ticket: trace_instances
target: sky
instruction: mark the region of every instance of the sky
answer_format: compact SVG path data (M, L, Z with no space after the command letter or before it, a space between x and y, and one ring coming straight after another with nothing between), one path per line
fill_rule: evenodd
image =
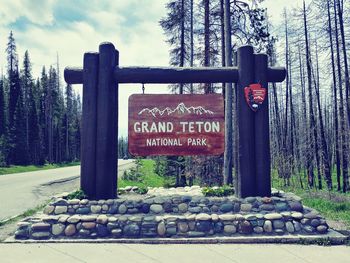
M67 66L82 67L83 53L90 51L98 51L99 44L105 41L112 42L119 51L119 62L121 66L168 66L169 58L168 52L169 48L165 41L165 37L158 21L166 15L165 4L169 1L165 0L49 0L42 1L38 0L0 0L0 68L6 73L6 56L5 52L9 31L13 31L16 42L20 65L22 65L24 51L28 50L31 58L34 77L39 76L43 65L47 67L56 65L58 53L61 72L61 79L63 83L63 68ZM119 134L126 136L127 128L127 104L128 98L131 94L143 92L140 84L129 84L119 86ZM301 6L302 0L265 0L262 6L267 7L271 22L277 26L281 21L281 15L283 8L297 5ZM167 93L166 85L150 85L145 85L146 93ZM81 93L82 85L74 85L75 92Z

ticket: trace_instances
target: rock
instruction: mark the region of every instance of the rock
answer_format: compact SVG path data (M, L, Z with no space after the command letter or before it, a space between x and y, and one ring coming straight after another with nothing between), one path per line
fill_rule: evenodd
M267 214L263 217L268 220L273 220L282 219L282 215L277 213L270 213L268 214Z
M252 204L241 204L240 210L243 212L250 212L252 208Z
M319 218L319 214L317 212L313 211L304 215L304 218L310 219L314 219Z
M301 221L301 224L305 225L309 224L311 220L309 219L304 218L302 219L301 219L300 223Z
M120 229L113 229L111 232L112 236L115 238L121 237L122 235L122 230Z
M211 211L214 212L218 212L219 211L219 207L217 205L213 205L211 208Z
M262 200L263 203L268 204L272 203L272 199L269 197L263 197Z
M311 234L312 233L315 231L315 228L309 225L305 225L304 227L303 225L303 230L306 232Z
M275 204L275 208L277 212L287 211L288 210L288 206L287 203L283 202L278 202Z
M72 199L67 202L71 205L75 205L79 204L80 200L78 199Z
M59 217L58 222L61 223L66 223L68 218L70 217L67 215L63 215Z
M275 233L279 235L283 235L284 234L284 230L282 229L275 229Z
M181 197L182 202L186 202L187 203L191 201L192 200L192 196L188 195L185 195Z
M194 231L189 231L188 233L188 237L204 237L205 235L205 233L204 232Z
M94 222L83 222L82 225L83 228L88 229L92 229L96 227L96 223Z
M172 205L172 203L167 201L163 203L163 208L166 213L169 213L173 212Z
M96 214L101 212L101 206L99 205L92 205L91 208L90 207L92 213Z
M236 213L240 212L240 203L236 202L234 204L233 212Z
M236 220L236 215L232 214L221 214L223 215L219 215L219 219L223 221L231 221Z
M163 208L162 205L158 204L152 204L150 207L150 211L152 211L154 213L158 214L163 212Z
M108 217L105 215L99 215L96 220L97 223L99 224L103 224L103 225L107 224L108 220Z
M68 224L69 223L70 223L74 224L80 221L81 219L80 215L74 215L70 217L67 219Z
M107 207L109 206L105 204L103 205L102 206L102 211L107 211L109 207Z
M254 233L260 234L264 232L263 227L257 226L253 228Z
M263 228L265 232L270 233L272 232L272 222L270 220L266 220L263 226Z
M299 220L303 218L303 214L299 212L292 212L291 215L293 219L295 219Z
M32 224L31 228L32 230L37 232L41 231L42 232L46 232L50 231L50 224L46 223L35 223L33 224Z
M214 222L219 220L219 216L216 214L212 214L211 217L212 221L214 221Z
M190 213L200 213L202 210L202 208L198 206L194 206L196 207L189 207L188 210Z
M91 213L90 212L90 208L88 207L81 207L77 209L76 212L78 214L83 214L83 215Z
M65 228L64 232L66 236L71 236L75 234L76 232L76 228L74 224L70 224Z
M97 232L98 236L103 237L105 237L109 235L109 231L107 227L106 226L101 224L97 224Z
M54 213L57 215L58 214L63 214L67 212L67 206L56 206L55 209Z
M275 220L274 219L273 224L274 229L283 229L285 224L284 224L283 220Z
M249 221L246 220L244 221L240 224L240 232L243 234L251 234L253 232L253 228Z
M52 231L51 231L53 235L57 236L62 234L65 228L65 225L63 224L59 224L61 223L52 225Z
M129 224L124 227L123 232L126 237L139 237L140 233L140 227L136 224Z
M177 234L177 230L176 227L167 227L166 231L166 235L169 236L173 236Z
M318 225L316 229L318 233L323 234L324 234L328 231L328 227L325 225Z
M188 231L189 228L187 223L185 222L179 222L177 225L178 228L180 232L184 233Z
M246 220L250 221L254 221L257 220L257 219L256 215L252 214L248 214L244 216Z
M96 219L96 215L85 215L81 216L80 220L83 222L88 222L95 221Z
M192 231L194 231L196 226L196 222L195 221L192 221L188 222L189 229Z
M45 207L44 212L46 214L52 214L54 212L55 208L55 206L49 205Z
M196 222L196 230L200 232L209 232L207 231L211 230L212 226L212 223L208 221L200 221Z
M68 201L64 199L61 198L59 199L53 203L57 206L67 206L68 205Z
M292 201L290 203L289 201L290 210L292 211L303 212L303 207L301 203L300 202Z
M259 209L262 211L273 211L275 208L276 207L272 204L263 204L259 206Z
M117 205L113 205L109 208L108 213L111 214L116 214L118 211L118 206Z
M245 201L249 203L254 203L256 201L256 197L247 197L246 196Z
M224 233L231 234L236 233L237 231L236 227L233 225L225 225L223 231L224 229Z
M150 204L144 203L143 203L141 207L141 212L146 214L149 213L150 209Z
M129 220L133 222L138 222L139 224L142 220L142 216L133 216L129 217Z
M90 235L90 231L85 229L80 229L78 233L79 235L85 238L89 237Z
M295 232L300 232L301 230L301 224L299 222L295 221L293 221L293 225L294 225Z
M311 226L316 227L320 225L320 223L319 219L312 219L310 223Z
M187 212L188 208L188 204L186 203L180 203L178 206L179 211L180 213L184 213Z
M203 213L201 213L197 215L196 216L195 220L200 221L206 221L211 220L211 216L207 214Z
M115 229L119 227L119 224L114 222L112 224L110 221L107 225L107 228L110 230Z
M88 199L83 199L81 200L80 200L79 204L82 205L87 205L89 201Z
M286 225L286 229L288 233L294 233L295 231L294 226L292 222L288 221L287 223L286 221L285 227Z
M127 212L127 208L125 204L121 204L118 209L118 213L121 214L125 214Z
M160 222L157 227L157 232L159 236L164 236L166 231L165 223L164 222Z
M124 189L124 190L129 192L130 191L131 191L133 187L131 186L126 186Z
M34 232L33 234L32 232L32 237L36 239L47 238L51 237L50 236L50 232Z
M220 211L224 213L231 212L233 209L234 208L232 203L225 203L220 206Z
M20 229L16 231L15 232L15 239L28 239L29 237L29 229L27 228L25 229Z

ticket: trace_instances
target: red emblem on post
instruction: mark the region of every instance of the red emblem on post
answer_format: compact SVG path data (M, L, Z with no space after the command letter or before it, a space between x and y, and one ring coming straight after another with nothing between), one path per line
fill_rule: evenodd
M245 98L247 103L251 109L255 112L259 109L260 105L264 102L266 95L266 89L261 86L261 84L250 84L249 86L244 88Z

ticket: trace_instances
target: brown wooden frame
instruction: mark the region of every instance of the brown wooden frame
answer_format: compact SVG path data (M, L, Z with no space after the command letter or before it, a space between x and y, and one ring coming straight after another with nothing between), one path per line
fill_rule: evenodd
M239 48L237 54L238 60L237 67L215 68L137 67L118 67L119 54L112 43L105 42L100 45L98 53L89 52L84 54L84 68L66 68L64 72L65 79L68 84L83 84L83 105L81 151L81 189L92 199L105 199L117 197L117 168L118 108L118 83L215 83L232 82L237 83L237 104L236 102L238 140L237 144L238 162L238 176L235 181L236 187L236 193L239 197L256 196L271 196L270 159L268 95L258 112L253 112L245 102L244 93L244 88L253 83L259 83L267 89L268 82L282 82L287 74L284 68L268 67L266 54L254 54L252 46L243 46ZM232 145L226 145L226 152L232 152Z

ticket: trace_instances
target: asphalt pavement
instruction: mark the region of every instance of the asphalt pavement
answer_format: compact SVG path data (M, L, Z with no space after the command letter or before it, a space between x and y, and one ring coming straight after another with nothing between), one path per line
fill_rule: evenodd
M73 166L71 167L60 168L54 169L37 171L4 175L0 175L0 198L1 202L0 207L0 222L23 213L24 212L37 206L42 204L53 196L65 192L75 191L79 187L80 171L80 166ZM132 164L133 160L118 160L118 169L121 175L124 168L129 168Z

